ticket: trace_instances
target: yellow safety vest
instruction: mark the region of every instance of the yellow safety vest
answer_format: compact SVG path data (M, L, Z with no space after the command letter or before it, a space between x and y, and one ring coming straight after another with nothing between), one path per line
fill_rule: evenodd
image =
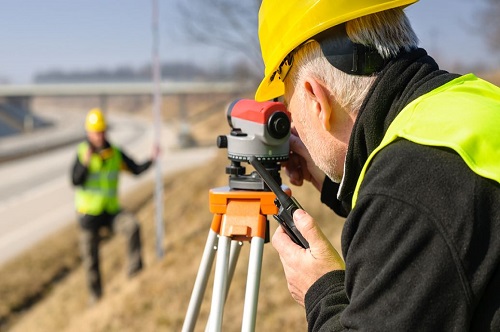
M121 167L122 159L120 151L115 147L112 146L100 153L93 153L88 164L88 172L87 177L83 185L77 188L75 198L75 205L77 212L84 214L97 216L105 212L112 214L117 213L120 209L118 197L118 188L119 172ZM88 142L82 142L78 147L78 157L81 163L89 146Z
M381 143L369 156L358 179L352 202L354 208L362 181L372 159L379 151L398 138L402 138L421 145L447 147L452 149L458 153L474 173L500 183L500 88L471 74L467 74L451 81L444 85L416 99L405 107L390 125Z

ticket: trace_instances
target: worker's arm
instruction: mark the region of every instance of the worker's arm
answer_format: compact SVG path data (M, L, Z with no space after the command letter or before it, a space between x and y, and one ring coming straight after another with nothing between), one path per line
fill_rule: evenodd
M90 144L87 150L83 155L82 160L80 160L78 154L74 162L72 170L72 182L74 186L82 185L85 181L87 177L88 173L88 166L91 157L94 151Z
M479 226L468 213L476 211L467 191L459 188L474 188L476 176L470 172L459 156L447 150L421 146L401 140L383 149L373 160L361 187L356 205L345 222L342 234L343 253L346 262L345 291L349 301L347 305L340 301L341 281L327 274L310 287L305 297L305 304L310 331L336 331L340 321L343 330L421 331L447 331L460 330L469 324L474 307L471 303L469 277L475 275L481 275L479 264L467 272L463 257L471 258L469 248L477 248L478 244L472 236Z
M140 174L148 169L153 163L153 159L151 159L143 163L139 164L138 164L132 159L122 150L121 152L122 156L122 159L126 169L135 175L136 175Z
M82 185L85 181L88 173L88 169L87 166L83 165L80 161L78 157L76 157L72 168L72 182L74 186Z

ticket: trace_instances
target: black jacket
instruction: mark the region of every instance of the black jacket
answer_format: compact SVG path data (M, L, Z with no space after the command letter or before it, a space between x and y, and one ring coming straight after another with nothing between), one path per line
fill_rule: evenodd
M480 177L472 172L459 155L449 149L423 146L401 139L394 142L377 154L369 167L360 190L355 209L351 211L352 196L361 169L370 153L379 145L389 125L400 111L412 100L459 76L442 71L424 50L420 49L403 55L389 64L378 77L361 108L352 133L346 160L345 175L341 186L326 179L322 191L322 201L340 215L347 216L342 235L342 250L346 263L346 271L333 271L323 276L309 289L305 299L306 312L310 331L331 331L354 330L383 331L500 331L500 183Z

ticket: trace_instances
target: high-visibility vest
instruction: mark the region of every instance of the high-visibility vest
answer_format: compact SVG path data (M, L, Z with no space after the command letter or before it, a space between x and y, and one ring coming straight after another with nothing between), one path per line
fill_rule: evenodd
M390 125L381 143L369 156L358 179L351 206L354 208L362 181L373 157L381 150L396 139L401 138L423 145L445 147L452 149L458 153L474 173L500 183L500 88L471 74L467 74L451 81L444 85L416 99L405 107Z
M112 146L100 153L92 153L88 166L88 173L84 184L76 189L75 200L75 204L77 212L94 216L99 215L105 212L112 214L117 213L120 209L118 197L118 187L119 173L122 161L122 155L116 147ZM88 142L82 142L78 147L78 157L81 163L89 146Z

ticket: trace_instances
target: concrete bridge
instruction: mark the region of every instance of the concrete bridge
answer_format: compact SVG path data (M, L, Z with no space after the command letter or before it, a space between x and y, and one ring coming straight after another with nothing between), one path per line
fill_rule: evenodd
M34 115L31 110L31 105L33 97L98 97L101 109L106 110L109 98L120 96L153 96L155 87L152 82L138 82L134 83L86 83L64 84L41 84L19 85L0 85L0 137L25 132L29 132L42 127L49 126L50 123ZM162 82L159 89L162 95L171 95L179 97L179 115L185 114L183 107L185 98L190 95L203 94L237 94L243 91L249 91L253 88L250 83L227 82Z

